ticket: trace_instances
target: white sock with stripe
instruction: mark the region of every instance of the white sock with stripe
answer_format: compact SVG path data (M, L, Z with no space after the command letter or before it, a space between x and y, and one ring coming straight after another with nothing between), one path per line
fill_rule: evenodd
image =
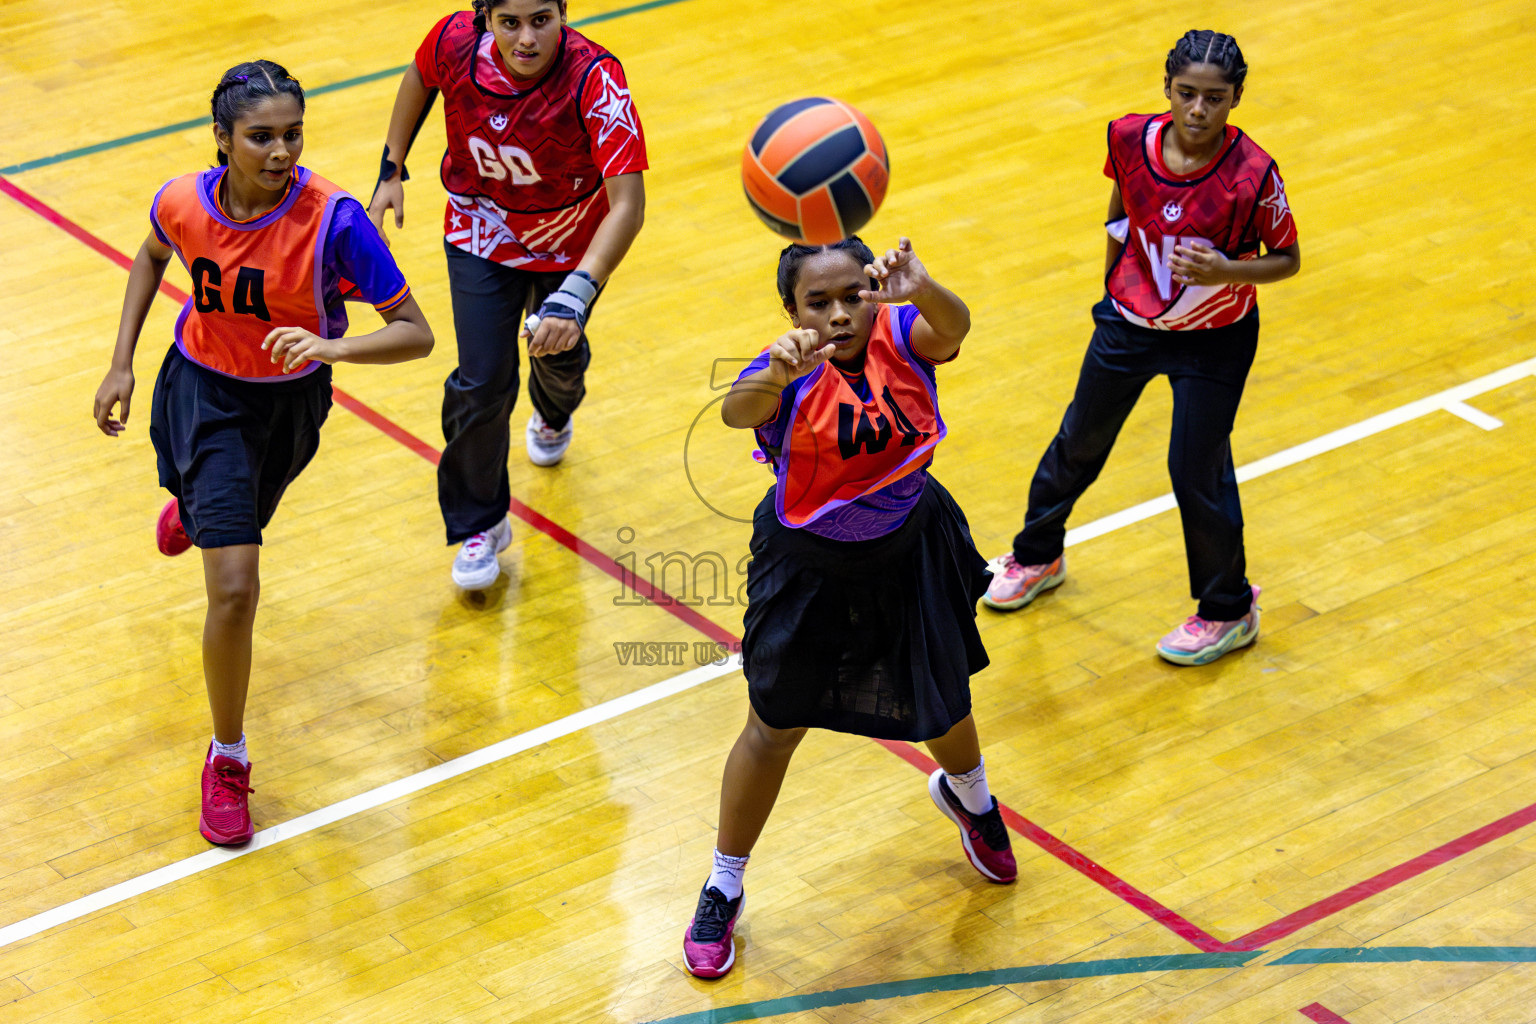
M236 744L223 744L214 737L208 757L209 761L218 756L223 756L237 760L244 766L249 766L245 735L243 733L240 739Z
M741 896L743 891L743 877L746 865L750 855L737 858L726 856L716 849L713 855L713 866L705 888L715 887L729 900L734 900Z
M959 775L946 773L946 778L950 787L967 811L973 814L983 814L991 810L993 803L986 777L984 756L977 767L968 772Z

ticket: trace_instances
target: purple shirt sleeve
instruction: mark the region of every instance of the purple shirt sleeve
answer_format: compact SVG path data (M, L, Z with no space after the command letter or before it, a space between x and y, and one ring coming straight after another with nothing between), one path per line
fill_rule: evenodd
M806 378L802 377L791 382L781 393L779 406L774 418L756 428L755 432L759 445L765 453L771 455L782 446L784 436L795 395ZM768 352L764 351L751 361L738 377L738 381L761 371L767 367L769 360Z
M354 198L346 197L337 201L326 242L324 256L328 278L337 276L353 283L357 290L346 293L346 298L360 298L382 311L398 305L409 293L406 280L361 204ZM327 279L328 293L331 281Z
M151 205L150 218L153 232L159 242L169 248L175 248L172 242L160 224L158 215L159 201L164 192L175 179L164 184L156 193Z

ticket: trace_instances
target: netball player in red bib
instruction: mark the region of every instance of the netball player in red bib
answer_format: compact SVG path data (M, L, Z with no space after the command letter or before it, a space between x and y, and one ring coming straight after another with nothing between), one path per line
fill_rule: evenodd
M433 336L396 265L360 203L334 185L297 164L303 147L304 96L298 82L279 65L263 59L226 71L211 98L219 167L173 179L154 196L151 229L132 266L112 366L96 395L94 414L101 431L114 437L126 427L134 385L132 359L145 317L173 253L188 267L195 289L175 324L175 335L154 388L150 426L161 482L175 497L161 512L156 539L165 555L201 548L208 599L202 661L215 732L203 766L200 832L213 844L242 844L254 834L248 804L251 768L242 727L250 679L253 622L259 593L259 545L284 491L314 456L330 404L332 362L391 363L426 356ZM373 304L385 326L369 334L347 337L343 292Z
M780 255L777 290L794 326L757 357L736 381L721 410L728 426L753 428L777 478L755 513L742 650L750 700L749 717L725 764L714 862L683 940L686 969L700 977L721 977L734 964L734 931L744 906L742 872L777 798L791 756L809 726L885 739L924 741L940 766L929 779L930 797L960 831L963 849L973 866L992 883L1011 883L1017 875L1008 834L988 785L972 711L969 677L989 664L975 624L975 603L988 586L985 563L973 546L965 516L927 469L946 430L937 406L936 367L955 358L971 323L966 304L931 278L906 239L877 259L861 240L852 238L827 246L790 245Z
M449 544L461 544L451 571L455 584L468 589L488 588L501 573L496 555L510 543L509 420L519 389L519 332L526 339L530 358L529 394L533 409L525 433L528 458L545 467L561 462L572 437L571 417L585 395L584 376L591 357L584 327L600 291L636 236L643 222L646 157L643 135L622 67L613 55L566 26L565 0L476 0L473 11L449 15L432 27L407 68L396 99L370 214L381 227L389 209L402 226L406 153L438 90L442 92L448 145L439 172L449 196L443 224L460 364L446 381L442 418L446 441L438 471L439 499Z
M1176 664L1204 664L1255 641L1259 628L1258 589L1246 580L1242 517L1229 437L1256 347L1259 325L1255 286L1285 279L1299 271L1300 250L1283 183L1274 160L1227 118L1242 97L1247 66L1233 37L1209 31L1190 31L1167 54L1164 90L1172 109L1157 115L1129 115L1109 124L1106 175L1114 181L1109 207L1106 296L1093 310L1095 328L1071 403L1032 480L1024 526L991 583L985 602L996 609L1017 609L1063 581L1066 522L1075 502L1101 471L1117 435L1146 383L1159 374L1170 378L1174 407L1168 464L1182 519L1192 596L1199 602L1196 614L1159 641L1158 654Z

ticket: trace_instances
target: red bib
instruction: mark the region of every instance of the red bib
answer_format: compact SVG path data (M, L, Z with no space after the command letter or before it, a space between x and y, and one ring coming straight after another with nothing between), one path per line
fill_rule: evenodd
M1202 241L1234 260L1257 258L1261 241L1273 250L1297 241L1278 168L1268 154L1237 128L1227 124L1222 149L1207 165L1188 175L1173 175L1161 160L1162 134L1171 119L1167 113L1157 115L1128 115L1109 124L1106 173L1117 181L1129 221L1127 242L1107 276L1106 287L1119 312L1132 322L1157 329L1184 330L1221 327L1240 321L1254 306L1257 290L1251 285L1186 286L1173 279L1168 261L1176 246Z
M919 365L907 337L899 337L891 307L879 307L865 355L864 374L871 398L863 400L846 377L827 362L812 372L795 392L782 447L775 460L777 483L775 501L777 517L788 527L801 528L840 506L885 487L926 466L947 431L938 410L935 385Z
M274 327L298 326L321 337L332 337L324 308L321 275L323 245L336 202L348 193L304 168L295 168L285 197L273 210L249 222L232 221L204 189L203 176L224 174L224 167L174 178L158 193L152 211L155 222L192 275L194 293L182 310L175 327L176 344L189 359L216 372L242 379L266 381L299 378L320 368L314 360L289 375L260 346Z

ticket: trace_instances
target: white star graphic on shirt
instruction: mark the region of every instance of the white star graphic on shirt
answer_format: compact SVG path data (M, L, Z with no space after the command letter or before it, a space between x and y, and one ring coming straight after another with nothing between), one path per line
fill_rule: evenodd
M452 228L457 229L463 227L463 222L461 216L456 213L451 216L451 224Z
M629 90L618 86L608 74L605 68L599 68L602 77L601 94L587 116L601 119L603 123L596 141L601 146L615 129L622 128L632 135L638 135L638 128Z
M1288 211L1288 204L1284 189L1284 182L1277 177L1274 180L1274 188L1271 194L1259 203L1259 206L1270 209L1272 213L1272 228L1278 228Z

